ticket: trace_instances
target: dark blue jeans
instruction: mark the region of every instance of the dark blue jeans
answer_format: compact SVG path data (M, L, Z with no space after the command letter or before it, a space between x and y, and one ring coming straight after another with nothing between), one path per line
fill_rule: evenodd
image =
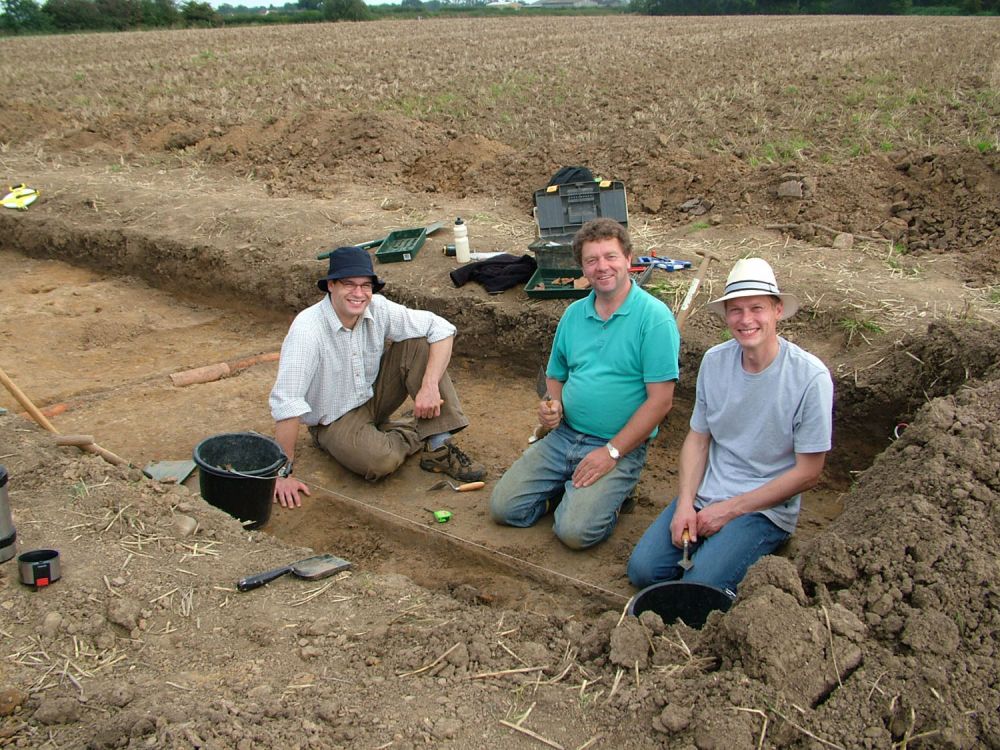
M578 463L595 448L604 448L608 440L577 432L563 423L539 441L530 446L504 474L495 486L491 499L491 512L494 522L519 527L532 527L546 512L551 502L561 499L555 510L554 531L559 539L570 548L581 549L597 544L610 536L616 524L621 504L636 485L645 462L647 448L645 443L622 456L612 470L588 488L574 488L571 477Z
M778 548L790 535L759 512L741 516L727 523L717 534L701 539L690 547L693 568L685 572L678 564L682 558L683 550L673 545L670 532L670 526L678 501L674 499L654 521L640 539L628 562L627 575L634 586L642 588L657 582L682 579L689 582L703 583L735 593L747 570L758 560Z

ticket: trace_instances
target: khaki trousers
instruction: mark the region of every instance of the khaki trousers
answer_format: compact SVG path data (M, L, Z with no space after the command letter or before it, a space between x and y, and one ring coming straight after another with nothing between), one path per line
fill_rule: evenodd
M309 427L315 442L345 468L370 480L379 479L392 473L411 455L420 450L425 439L436 434L461 430L470 423L462 411L456 391L446 370L438 386L443 402L439 416L431 419L417 419L413 422L388 422L389 418L407 399L415 397L421 386L428 359L429 345L425 338L417 338L389 344L382 357L372 399L347 413L329 425Z

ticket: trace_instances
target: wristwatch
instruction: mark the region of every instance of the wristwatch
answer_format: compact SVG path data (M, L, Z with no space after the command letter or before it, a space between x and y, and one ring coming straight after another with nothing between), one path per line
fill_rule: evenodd
M278 477L283 478L287 478L292 474L293 470L293 461L289 460L278 472Z
M606 443L606 447L611 458L616 461L620 459L621 455L618 449L610 442Z

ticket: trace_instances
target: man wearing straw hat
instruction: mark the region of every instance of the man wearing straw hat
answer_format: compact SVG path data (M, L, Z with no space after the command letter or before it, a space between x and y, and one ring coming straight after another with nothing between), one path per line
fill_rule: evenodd
M277 441L290 460L275 483L275 500L285 507L300 506L299 492L310 494L305 484L290 476L299 422L307 424L317 446L331 454L344 467L373 481L392 473L411 455L421 450L420 468L445 473L463 482L476 481L485 477L485 467L473 461L451 442L451 436L469 424L447 371L456 328L444 318L427 311L409 309L378 294L385 283L375 275L369 253L358 247L339 247L330 254L328 274L316 282L325 299L301 312L294 320L282 346L278 374L269 399ZM388 419L409 395L413 400L415 422L392 422Z
M826 366L817 358L777 334L777 323L794 315L800 304L793 295L780 292L771 266L759 257L737 261L728 277L724 295L707 306L723 318L733 338L706 351L698 373L695 402L688 433L680 450L678 495L643 534L628 562L628 577L639 589L661 581L680 579L714 586L734 593L752 563L777 549L795 530L802 492L816 485L832 442L833 381ZM689 536L693 565L687 571L681 567L685 533Z

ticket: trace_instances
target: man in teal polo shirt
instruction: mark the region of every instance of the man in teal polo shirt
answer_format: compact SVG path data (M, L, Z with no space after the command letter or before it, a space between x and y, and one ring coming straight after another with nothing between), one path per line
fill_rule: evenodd
M568 548L584 549L607 539L614 529L622 503L635 487L645 462L647 443L670 410L678 371L679 336L674 317L666 305L631 282L631 242L624 227L611 219L598 219L584 224L573 239L574 254L591 286L592 294L569 305L558 325L546 372L549 399L539 403L539 422L551 432L528 448L497 483L491 498L491 516L498 523L521 527L532 526L554 505L554 533Z

